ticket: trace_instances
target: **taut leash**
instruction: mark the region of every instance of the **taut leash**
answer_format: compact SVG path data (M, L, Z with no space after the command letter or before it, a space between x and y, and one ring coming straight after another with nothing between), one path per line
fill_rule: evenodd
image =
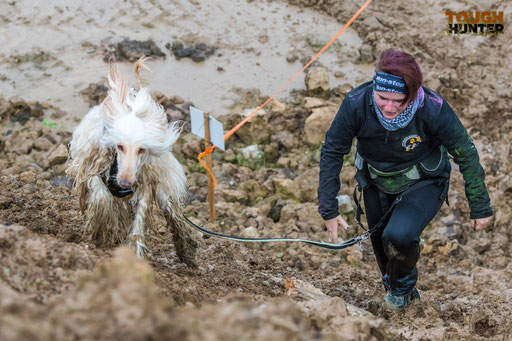
M241 242L300 242L315 246L333 250L339 250L344 249L353 245L358 244L361 251L365 250L362 243L365 239L369 239L371 234L381 227L387 217L396 205L401 201L403 196L415 190L428 185L436 183L445 183L446 179L425 179L414 184L397 196L386 212L375 226L370 229L366 229L360 221L360 215L364 214L360 206L361 197L357 200L356 191L357 190L361 191L361 188L357 185L354 191L354 200L357 206L356 221L365 231L363 234L357 237L351 238L341 243L328 243L321 241L315 241L303 239L285 238L249 238L223 234L214 232L199 226L194 223L187 217L183 215L184 219L192 226L206 236L211 236L224 239L233 240Z
M185 220L192 226L203 234L208 236L212 236L224 239L233 240L243 242L300 242L315 246L316 246L333 250L338 250L346 248L359 243L360 249L362 248L362 241L363 241L369 238L369 234L366 232L360 236L349 239L341 243L336 244L334 243L328 243L321 241L315 241L303 239L285 238L248 238L229 235L214 232L207 229L199 226L193 223L189 218L184 215Z

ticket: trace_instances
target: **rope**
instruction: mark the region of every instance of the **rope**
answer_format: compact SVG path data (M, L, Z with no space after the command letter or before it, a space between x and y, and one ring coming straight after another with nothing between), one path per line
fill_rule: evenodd
M228 132L224 136L224 142L230 137L243 125L253 116L287 87L315 61L355 20L361 13L371 2L373 0L367 0L363 5L352 17L344 26L312 59L299 71L284 85L271 96L262 104L258 107L249 115ZM202 161L202 158L206 155L212 153L216 145L211 146L213 147L207 149L198 155L198 159L200 163L207 171L214 180L214 188L216 187L217 181L213 175L212 170L207 167Z

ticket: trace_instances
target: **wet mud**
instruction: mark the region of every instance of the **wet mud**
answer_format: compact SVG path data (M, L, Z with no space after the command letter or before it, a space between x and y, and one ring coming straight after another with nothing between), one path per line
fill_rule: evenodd
M173 151L187 171L189 194L185 211L192 220L215 231L249 237L282 237L327 240L327 234L316 211L320 142L326 128L346 93L357 84L367 63L373 63L380 50L391 46L409 51L418 59L424 74L425 85L445 96L473 137L480 154L495 215L492 228L476 233L469 227L469 209L464 194L464 183L457 166L453 165L449 202L422 234L418 288L422 297L401 313L388 312L383 305L384 290L369 242L362 253L355 247L335 252L296 243L245 244L213 238L203 239L199 234L198 269L191 269L178 260L171 235L163 223L148 232L149 257L139 261L128 247L97 248L83 232L84 222L70 179L65 177L67 150L74 120L60 120L78 114L60 108L62 103L34 98L20 89L31 85L21 77L17 96L0 97L0 340L140 339L229 340L506 340L511 339L512 253L510 247L512 186L510 156L511 124L510 95L507 83L512 76L507 61L512 52L506 36L445 36L445 9L432 2L414 2L414 10L400 3L374 2L351 27L364 44L347 51L352 63L363 67L354 73L326 62L315 65L319 69L308 75L313 81L272 102L229 139L227 152L213 152L214 171L219 183L215 191L218 222L208 224L207 179L196 159L204 144L190 132L188 123ZM254 0L246 4L284 8L321 15L344 24L358 8L355 2L291 0L267 2ZM241 87L232 97L230 113L219 118L227 131L270 94L266 87ZM169 120L188 120L188 106L197 102L194 98L160 87L151 74L145 76L155 98L165 109ZM41 63L48 72L62 72L57 49L33 56L38 60L12 49L2 56L11 66L16 55L21 68L1 73L10 77L30 63ZM104 99L106 81L97 76L72 90L90 107ZM350 196L355 183L352 150L341 173L342 195ZM86 53L90 46L78 51L94 58L97 75L107 74L101 52ZM511 4L497 1L492 5L505 13L505 22L510 21ZM341 207L348 221L353 221L354 207L350 202ZM453 3L453 10L471 10L472 2ZM214 43L219 49L203 63L212 62L225 45ZM347 80L340 85L333 73L344 72ZM165 53L172 53L161 44L171 38L154 39ZM343 232L342 239L362 232L356 228L350 234ZM329 84L322 83L322 72L329 73ZM184 41L184 49L201 41ZM10 80L1 80L0 86L7 87ZM2 30L10 19L2 17ZM158 71L158 60L149 66ZM118 6L135 6L129 1ZM159 11L149 6L145 12ZM140 34L132 39L145 40ZM398 30L405 23L409 29Z

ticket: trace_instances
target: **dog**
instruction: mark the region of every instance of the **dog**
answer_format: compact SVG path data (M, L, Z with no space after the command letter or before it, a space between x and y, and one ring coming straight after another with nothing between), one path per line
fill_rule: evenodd
M147 59L143 57L135 63L135 72L138 85L138 90L128 88L124 79L120 76L115 61L110 61L110 71L108 77L109 91L103 102L90 110L75 129L69 147L69 166L66 171L69 177L74 177L74 187L79 197L80 208L86 219L85 231L96 245L104 247L113 246L127 241L135 250L139 259L149 252L144 237L146 224L151 226L155 224L154 214L160 212L172 233L172 237L178 257L189 266L196 266L195 256L198 243L193 237L192 231L185 223L182 215L186 193L186 177L182 166L170 151L182 131L180 122L169 123L163 107L154 101L147 87L141 88L139 74Z

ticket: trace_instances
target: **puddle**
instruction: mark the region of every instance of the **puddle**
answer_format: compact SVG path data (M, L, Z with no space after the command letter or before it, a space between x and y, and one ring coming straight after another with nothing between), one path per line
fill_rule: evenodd
M287 82L303 66L299 59L313 56L343 26L332 18L310 10L291 6L282 2L214 0L209 1L181 0L173 1L172 7L164 0L111 2L99 4L88 0L39 2L20 0L0 3L0 42L2 49L0 56L0 90L5 98L18 95L27 100L47 101L69 112L69 125L77 124L71 119L83 117L88 109L88 104L79 92L92 82L97 82L107 75L108 68L99 49L94 52L88 42L97 47L106 38L117 41L127 38L138 40L152 39L167 55L166 59L153 60L149 65L152 71L143 73L143 77L151 88L170 96L178 95L217 116L230 113L229 106L236 97L233 88L258 88L263 95L271 95ZM319 62L328 68L332 87L347 83L354 85L370 78L374 65L353 65L358 56L357 49L362 42L354 30L348 29L338 39L320 58ZM200 64L187 59L176 60L164 46L176 40L191 44L201 42L217 47L216 54ZM37 52L44 51L51 55L48 61L11 64L12 56ZM291 90L305 88L302 74L277 98L285 98ZM120 63L120 69L133 87L135 82L131 63ZM297 55L299 60L289 63L285 57L291 53ZM345 76L336 78L334 73L342 71Z

